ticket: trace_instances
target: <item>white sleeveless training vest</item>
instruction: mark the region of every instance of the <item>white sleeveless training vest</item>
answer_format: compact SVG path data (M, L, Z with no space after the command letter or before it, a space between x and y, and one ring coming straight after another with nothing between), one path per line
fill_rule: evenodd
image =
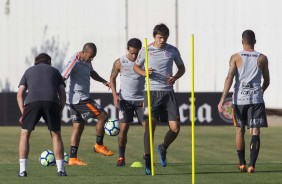
M125 55L120 58L121 69L120 74L120 90L119 95L121 99L131 101L136 101L143 100L143 93L145 81L145 79L144 77L139 75L133 71L134 62L130 61Z
M257 63L258 58L260 55L260 53L255 51L251 52L246 51L242 51L238 53L241 56L242 60L242 65L237 70L235 74L234 96L233 100L233 104L240 105L242 105L264 103L262 90L261 85L262 72L259 68Z

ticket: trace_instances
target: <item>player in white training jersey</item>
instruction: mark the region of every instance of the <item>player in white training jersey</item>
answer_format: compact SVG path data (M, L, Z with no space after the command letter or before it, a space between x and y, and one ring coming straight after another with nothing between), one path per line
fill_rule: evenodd
M233 82L235 76L235 81L233 99L233 116L234 126L236 126L236 147L239 160L239 165L238 167L241 172L255 173L255 164L259 153L260 143L260 127L268 127L266 117L265 106L263 98L263 94L269 85L270 81L268 65L268 60L266 56L254 50L254 46L256 42L255 33L251 30L245 30L242 35L242 39L243 51L232 55L229 64L229 70L225 81L224 88L218 107L218 112L223 112L224 110L223 104ZM246 168L245 151L245 143L244 139L245 129L245 125L250 131L251 137L250 150L250 161L248 165L248 169ZM263 83L261 87L261 80L263 77Z
M102 83L109 88L109 82L108 82L100 76L98 74L93 68L91 62L96 55L97 49L94 43L86 43L83 48L82 51L75 53L71 59L67 60L65 68L62 74L63 78L67 79L67 100L66 102L70 109L73 123L73 130L71 138L71 142L70 155L69 165L86 165L88 164L78 159L77 154L80 141L84 128L86 121L90 118L97 118L96 127L96 143L93 148L95 152L97 152L106 156L110 156L114 154L112 151L108 150L106 146L103 144L104 132L104 125L108 119L108 113L90 97L90 78Z
M127 134L129 129L129 125L133 120L134 112L136 115L139 123L143 123L143 98L144 100L143 92L144 88L145 78L135 73L133 70L134 63L142 46L142 42L137 38L133 38L128 41L127 46L127 54L121 57L114 62L110 78L110 83L113 95L114 104L119 110L119 114L120 132L118 138L119 156L117 166L125 166L125 152L127 140ZM119 73L120 75L120 89L118 94L116 88L116 79Z
M176 101L173 85L177 79L179 79L185 72L185 67L183 61L177 48L171 45L166 43L169 36L169 28L164 24L155 25L153 32L154 42L149 45L148 48L150 83L151 106L153 130L154 132L157 121L161 114L162 121L169 123L169 129L164 138L163 143L157 146L160 158L160 162L163 167L167 166L166 157L166 150L176 138L180 130L180 123L178 105ZM145 162L145 174L151 175L150 146L149 142L148 109L147 92L144 95L144 111L145 129L144 140L145 156L144 154ZM144 69L145 59L145 49L141 49L134 66L134 71L142 76L146 76L146 73ZM176 64L178 70L173 76L173 63Z

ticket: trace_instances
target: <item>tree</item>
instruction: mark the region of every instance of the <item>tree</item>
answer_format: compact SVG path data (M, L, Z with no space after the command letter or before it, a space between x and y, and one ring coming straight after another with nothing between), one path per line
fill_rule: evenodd
M41 46L37 47L37 46L32 47L31 50L31 55L25 59L28 66L32 66L34 62L34 58L40 53L46 53L50 55L52 59L52 66L53 66L59 70L61 72L63 69L63 65L67 51L69 46L69 42L65 44L64 43L61 49L60 43L58 34L55 38L55 36L51 36L51 38L46 38L47 30L48 30L48 26L46 25L44 29L43 37Z

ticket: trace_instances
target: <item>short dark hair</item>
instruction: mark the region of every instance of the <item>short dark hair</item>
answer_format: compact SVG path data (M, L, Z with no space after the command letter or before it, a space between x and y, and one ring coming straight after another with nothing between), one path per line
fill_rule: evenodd
M83 50L84 51L88 50L86 49L91 49L94 53L96 56L97 50L96 45L93 43L90 42L85 44L84 43Z
M141 49L142 45L142 43L139 39L135 38L130 39L127 43L127 49L129 49L129 47L136 48L137 49Z
M154 38L157 34L159 34L163 36L168 37L169 35L169 29L165 24L161 23L162 24L159 24L154 27L153 34Z
M41 53L35 57L35 61L34 65L36 65L42 63L46 64L51 65L51 58L48 54L44 53Z
M256 41L255 34L252 30L245 30L242 34L242 38L245 43L249 44L254 45Z

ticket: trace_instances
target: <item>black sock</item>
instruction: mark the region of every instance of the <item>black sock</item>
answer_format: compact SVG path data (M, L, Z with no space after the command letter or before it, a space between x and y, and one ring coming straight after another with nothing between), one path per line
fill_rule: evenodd
M119 147L119 157L125 158L125 151L126 147Z
M78 146L71 146L70 149L70 158L77 158L77 156Z
M150 142L149 131L145 130L144 137L144 148L145 154L149 154L150 152Z
M166 153L166 151L168 147L166 145L162 144L160 146L160 152L162 153Z
M150 168L151 168L151 158L150 154L145 154L144 157L146 166Z
M150 158L150 154L144 154L144 159L147 160L145 159Z
M245 165L246 164L245 157L245 150L237 150L237 154L239 159L240 165Z
M169 147L172 142L177 138L178 134L178 132L175 132L171 130L168 130L168 131L165 136L164 139L164 143L163 144L167 146L165 147Z
M253 166L255 169L255 164L259 153L260 145L260 139L259 135L253 135L251 140L250 147L250 161L249 166Z
M96 143L99 145L103 145L103 140L104 136L96 136Z

